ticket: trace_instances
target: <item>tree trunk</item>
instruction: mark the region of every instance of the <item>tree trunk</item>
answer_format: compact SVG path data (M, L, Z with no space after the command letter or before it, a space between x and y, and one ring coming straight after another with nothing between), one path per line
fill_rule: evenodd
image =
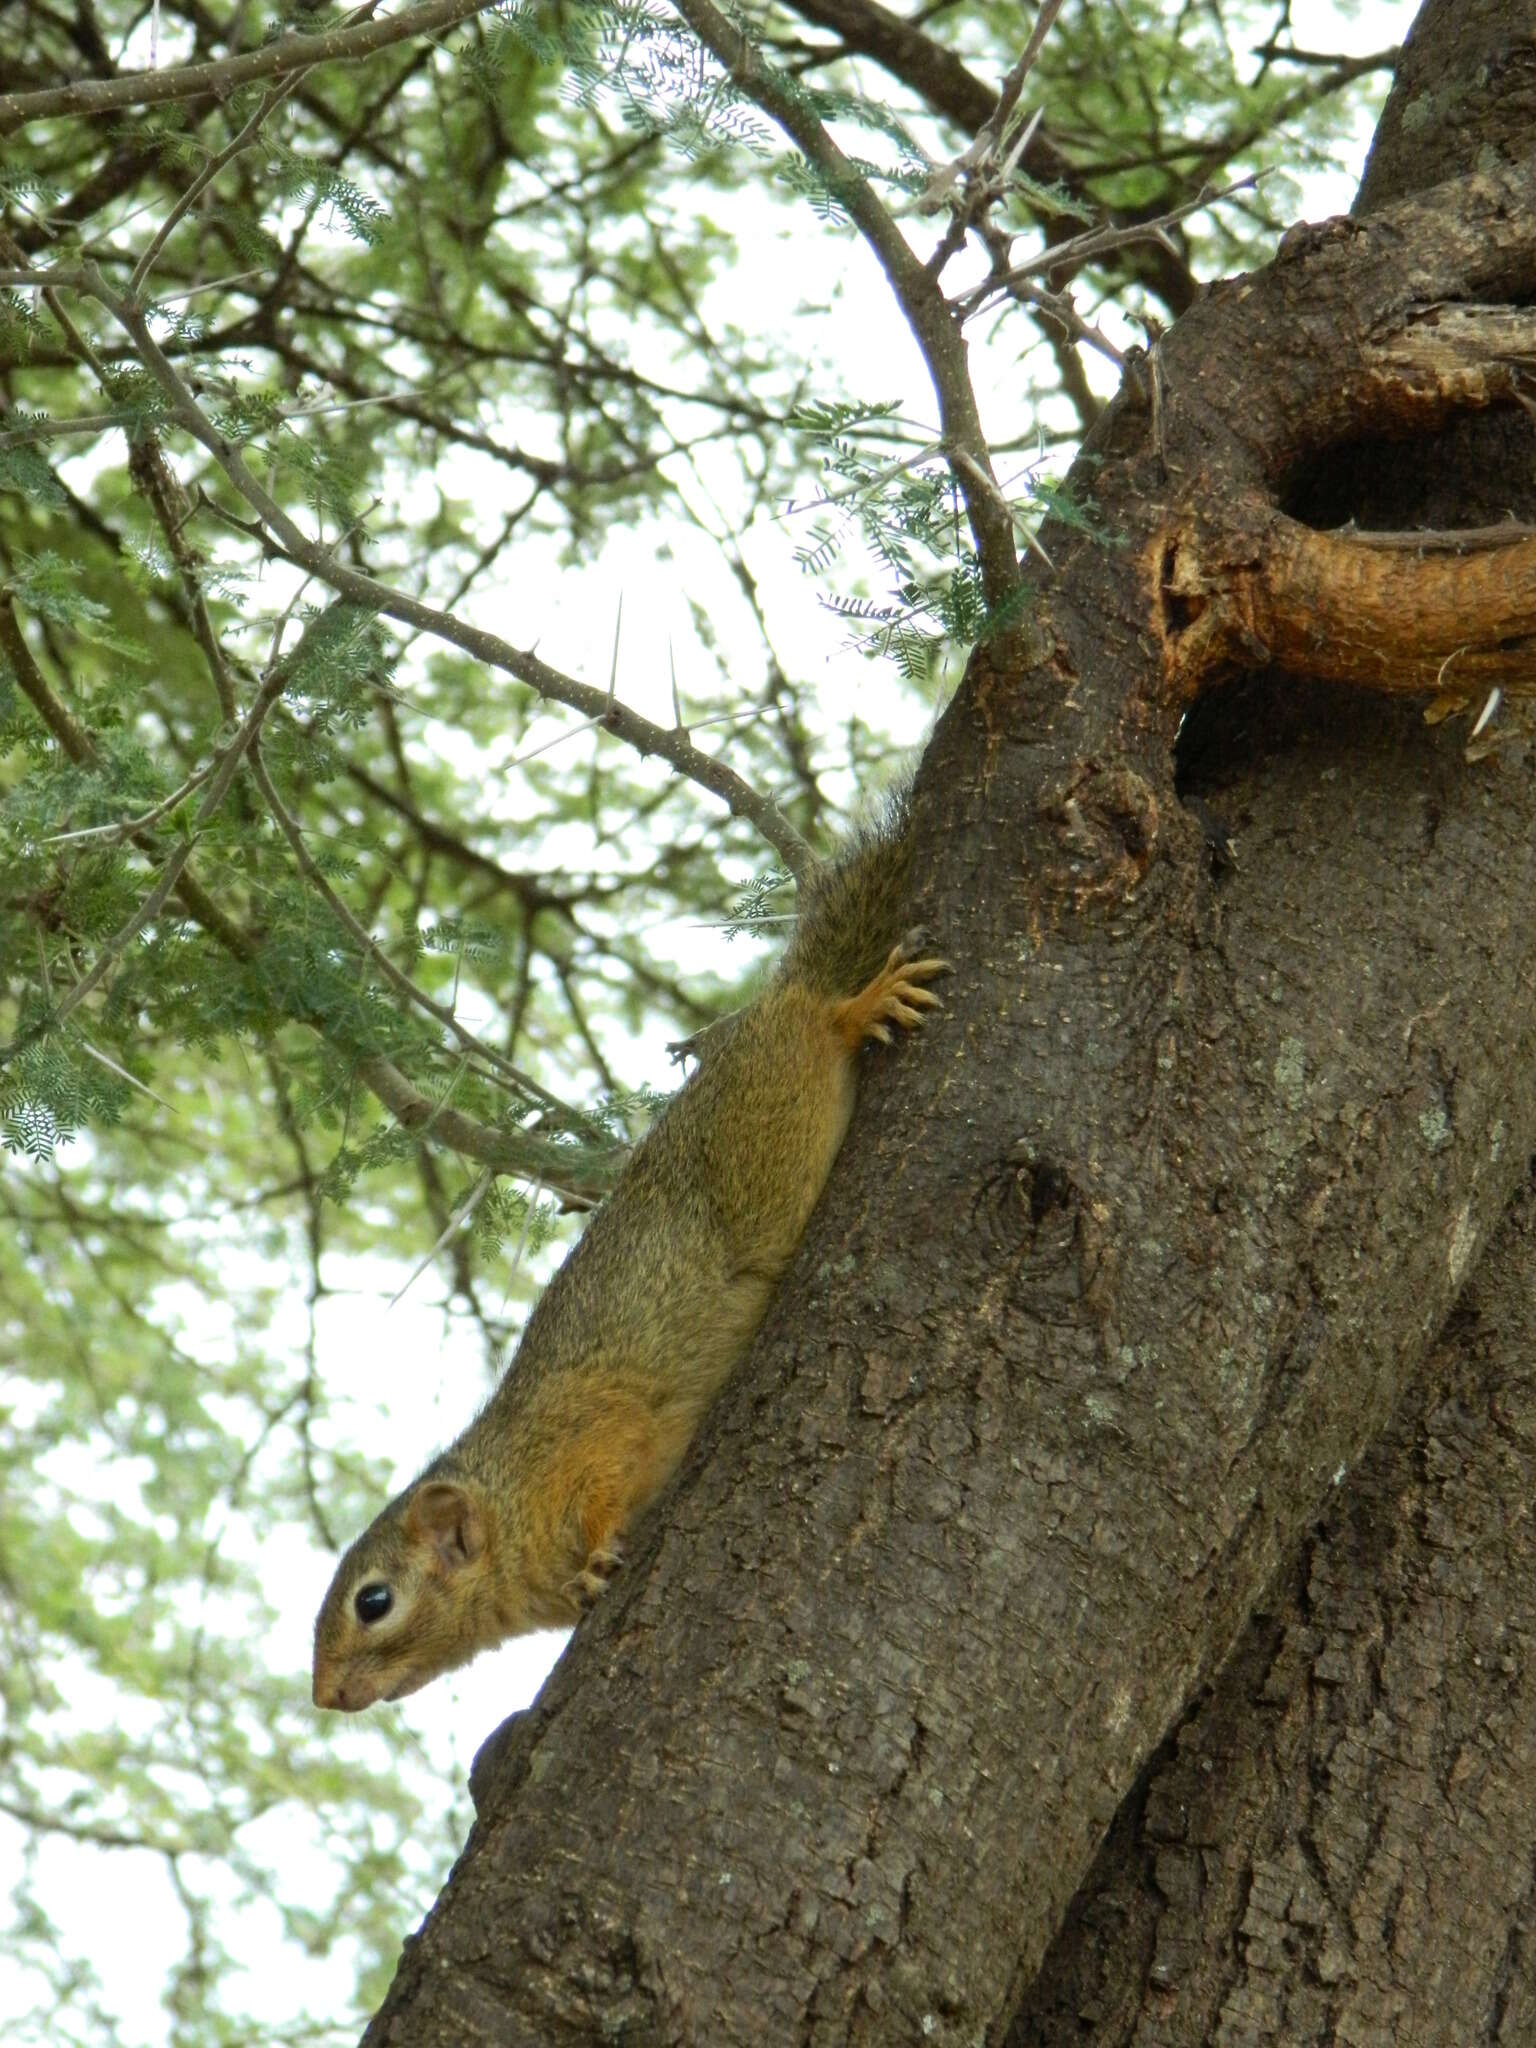
M1275 265L1209 291L1104 416L1072 484L1095 529L1056 530L1026 626L980 649L922 764L915 803L922 913L959 969L944 1022L870 1068L856 1129L770 1322L625 1570L529 1712L501 1729L477 1764L475 1832L367 2037L373 2044L1000 2041L1129 1789L1240 1638L1236 1662L1125 1811L1014 2040L1151 2038L1170 2002L1190 2025L1155 2039L1304 2039L1384 1985L1404 2002L1379 2039L1463 2039L1412 2017L1437 1933L1481 1986L1522 1981L1488 1947L1517 1947L1531 1831L1498 1804L1528 1747L1521 1606L1492 1581L1523 1562L1485 1529L1526 1440L1522 1409L1457 1438L1440 1399L1425 1442L1481 1461L1477 1482L1417 1464L1407 1412L1341 1507L1338 1486L1395 1412L1536 1146L1536 806L1518 741L1468 767L1457 729L1353 684L1482 698L1530 665L1536 574L1519 531L1395 546L1319 526L1497 523L1510 496L1479 509L1455 470L1470 408L1513 404L1536 333L1536 163L1508 162L1467 127L1417 199L1389 138L1414 131L1399 109L1384 124L1369 218L1293 234ZM1454 52L1425 76L1482 80L1517 9L1430 3L1426 45L1456 16ZM1470 1852L1452 1824L1476 1808L1497 1904L1465 1939L1446 1877ZM1444 1846L1427 1889L1393 1891L1366 1835L1373 1818ZM1501 1675L1437 1692L1422 1647L1477 1592L1455 1626ZM1248 1618L1326 1508L1335 1537L1315 1539L1261 1624ZM1361 1542L1355 1502L1389 1516L1374 1542ZM1419 437L1399 489L1388 440ZM1444 506L1416 485L1445 462Z
M1529 2040L1536 2031L1536 1825L1536 1726L1531 1447L1536 1416L1531 1324L1536 1292L1536 1217L1526 1185L1385 1436L1340 1490L1253 1620L1211 1695L1198 1703L1128 1799L1008 2037L1009 2048L1091 2044L1445 2043L1447 2048ZM1532 56L1529 33L1512 33L1509 7L1429 8L1408 44L1356 204L1360 213L1459 172L1483 150L1519 148L1530 133ZM1367 525L1468 525L1536 512L1530 423L1517 414L1483 413L1454 419L1429 450L1411 441L1356 450L1346 473L1316 481ZM1266 781L1269 762L1204 750L1226 806L1272 835L1287 822L1287 791Z
M1507 1214L1418 1383L1383 1438L1339 1493L1246 1632L1216 1686L1159 1754L1121 1813L1008 2039L1008 2048L1197 2048L1350 2043L1362 2048L1492 2048L1536 2038L1536 1530L1536 1354L1529 1337L1536 1290L1536 1199L1529 1185Z

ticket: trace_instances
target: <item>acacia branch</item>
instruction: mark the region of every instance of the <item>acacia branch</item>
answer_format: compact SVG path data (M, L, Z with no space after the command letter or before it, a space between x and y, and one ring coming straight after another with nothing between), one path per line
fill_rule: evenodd
M0 94L0 137L32 121L58 116L98 114L136 105L160 105L212 93L226 94L234 88L259 78L288 76L327 62L360 59L390 45L413 38L439 34L483 11L490 0L425 0L423 4L382 20L348 24L316 34L285 36L258 49L212 61L20 93Z
M254 142L271 112L299 86L305 75L301 70L273 86L257 109L221 152L210 158L177 198L135 265L128 281L128 292L138 296L172 233L202 195L225 169ZM370 0L364 11L371 16L376 10L377 0Z
M966 155L971 168L979 167L1001 145L1013 110L1022 92L1023 85L1063 4L1063 0L1043 0L1024 50L1004 81L996 105Z
M836 32L843 42L843 53L866 54L919 96L931 110L973 134L991 119L998 105L998 92L967 69L961 59L909 20L872 0L789 0L794 12L808 21ZM1058 186L1078 208L1086 204L1095 214L1102 210L1092 182L1104 166L1065 158L1042 127L1034 129L1018 165L1041 184ZM1183 311L1193 299L1195 287L1186 263L1176 250L1156 241L1140 246L1135 271L1173 316ZM1062 231L1062 221L1031 206L1026 195L1022 204L1035 214L1046 239ZM1084 421L1097 410L1089 407Z
M73 762L84 765L95 762L96 754L93 739L64 703L53 694L31 653L14 612L14 601L9 590L0 589L0 653L9 665L20 690L37 711L51 735Z
M376 1056L357 1061L357 1074L403 1128L417 1137L434 1136L447 1148L502 1173L539 1185L573 1207L589 1208L608 1193L630 1149L618 1141L605 1148L564 1146L534 1133L500 1131L419 1092L393 1063Z
M515 1065L467 1029L450 1009L435 1001L393 963L333 889L306 847L300 826L282 800L268 772L258 744L251 745L249 766L259 791L290 846L302 873L352 940L396 993L439 1023L463 1049L529 1101L568 1116L566 1106Z
M970 377L964 339L944 295L873 190L823 127L804 91L768 65L751 41L709 0L674 0L675 8L732 80L783 129L822 176L874 253L924 357L938 402L945 454L951 459L976 545L987 603L994 608L1002 605L1018 586L1019 569L1012 514L996 483Z
M389 1059L369 1054L355 1061L359 1078L405 1130L422 1137L431 1134L447 1148L502 1173L538 1183L573 1206L589 1206L608 1191L628 1150L622 1145L574 1148L528 1132L508 1132L482 1123L423 1094ZM92 737L48 686L21 631L8 593L0 593L0 650L21 690L68 757L81 766L94 766L99 758ZM159 907L172 892L193 921L244 966L259 961L260 945L210 897L184 856ZM130 836L141 851L156 853L152 835L136 825ZM307 1018L313 1030L324 1037L322 1025ZM544 1102L556 1100L539 1090Z
M1067 240L1049 244L1023 263L998 265L986 280L954 301L960 319L968 320L996 296L1008 292L1016 284L1036 276L1077 269L1119 250L1150 242L1168 247L1168 229L1190 216L1257 184L1259 177L1251 175L1213 192L1201 189L1193 198L1160 214L1121 225L1105 221Z
M185 1852L185 1845L158 1840L151 1835L66 1818L61 1812L48 1811L27 1803L0 1796L0 1811L35 1833L57 1835L92 1847L146 1851L170 1858Z
M144 365L165 393L173 419L208 451L287 556L353 602L456 645L486 665L503 670L545 698L569 705L633 747L643 757L655 754L753 824L793 873L803 876L814 860L810 847L773 800L754 789L727 764L695 747L683 731L665 729L618 702L616 696L567 676L492 633L470 625L343 562L330 547L312 539L252 475L237 444L214 425L151 334L143 306L112 289L93 265L86 265L75 280L110 312L134 343Z
M196 836L220 807L245 755L286 684L290 668L285 664L266 678L238 731L226 745L216 750L205 794L187 835L165 861L159 877L124 923L103 945L94 964L61 997L39 1029L55 1029L99 986L139 931L157 915L170 898L189 859ZM17 1051L34 1033L26 1033L0 1052L0 1064Z

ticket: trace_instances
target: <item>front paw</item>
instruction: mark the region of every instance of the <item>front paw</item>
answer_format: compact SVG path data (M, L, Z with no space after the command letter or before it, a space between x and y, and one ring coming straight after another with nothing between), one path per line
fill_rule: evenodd
M584 1568L571 1582L569 1589L573 1603L582 1614L589 1611L623 1563L622 1552L613 1544L592 1550Z

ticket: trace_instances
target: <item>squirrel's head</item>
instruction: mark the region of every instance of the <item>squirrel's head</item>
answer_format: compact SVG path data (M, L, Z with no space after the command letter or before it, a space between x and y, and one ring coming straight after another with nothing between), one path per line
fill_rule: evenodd
M390 1504L343 1556L316 1619L312 1694L318 1707L354 1712L382 1700L397 1700L517 1631L517 1621L502 1616L494 1582L492 1517L482 1488L470 1477L423 1477Z

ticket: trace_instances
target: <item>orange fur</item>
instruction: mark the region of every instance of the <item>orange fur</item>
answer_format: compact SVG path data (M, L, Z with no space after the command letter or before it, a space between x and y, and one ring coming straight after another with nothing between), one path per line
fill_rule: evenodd
M402 1695L514 1633L575 1622L619 1565L629 1525L676 1470L708 1405L749 1344L824 1186L852 1113L857 1055L864 1042L917 1026L939 999L925 986L946 964L896 947L847 998L826 988L867 945L871 888L882 905L889 890L889 849L873 840L811 892L811 911L776 980L747 1008L718 1026L694 1075L658 1118L613 1193L534 1311L514 1362L480 1416L378 1517L342 1560L315 1625L315 1702L348 1711Z

